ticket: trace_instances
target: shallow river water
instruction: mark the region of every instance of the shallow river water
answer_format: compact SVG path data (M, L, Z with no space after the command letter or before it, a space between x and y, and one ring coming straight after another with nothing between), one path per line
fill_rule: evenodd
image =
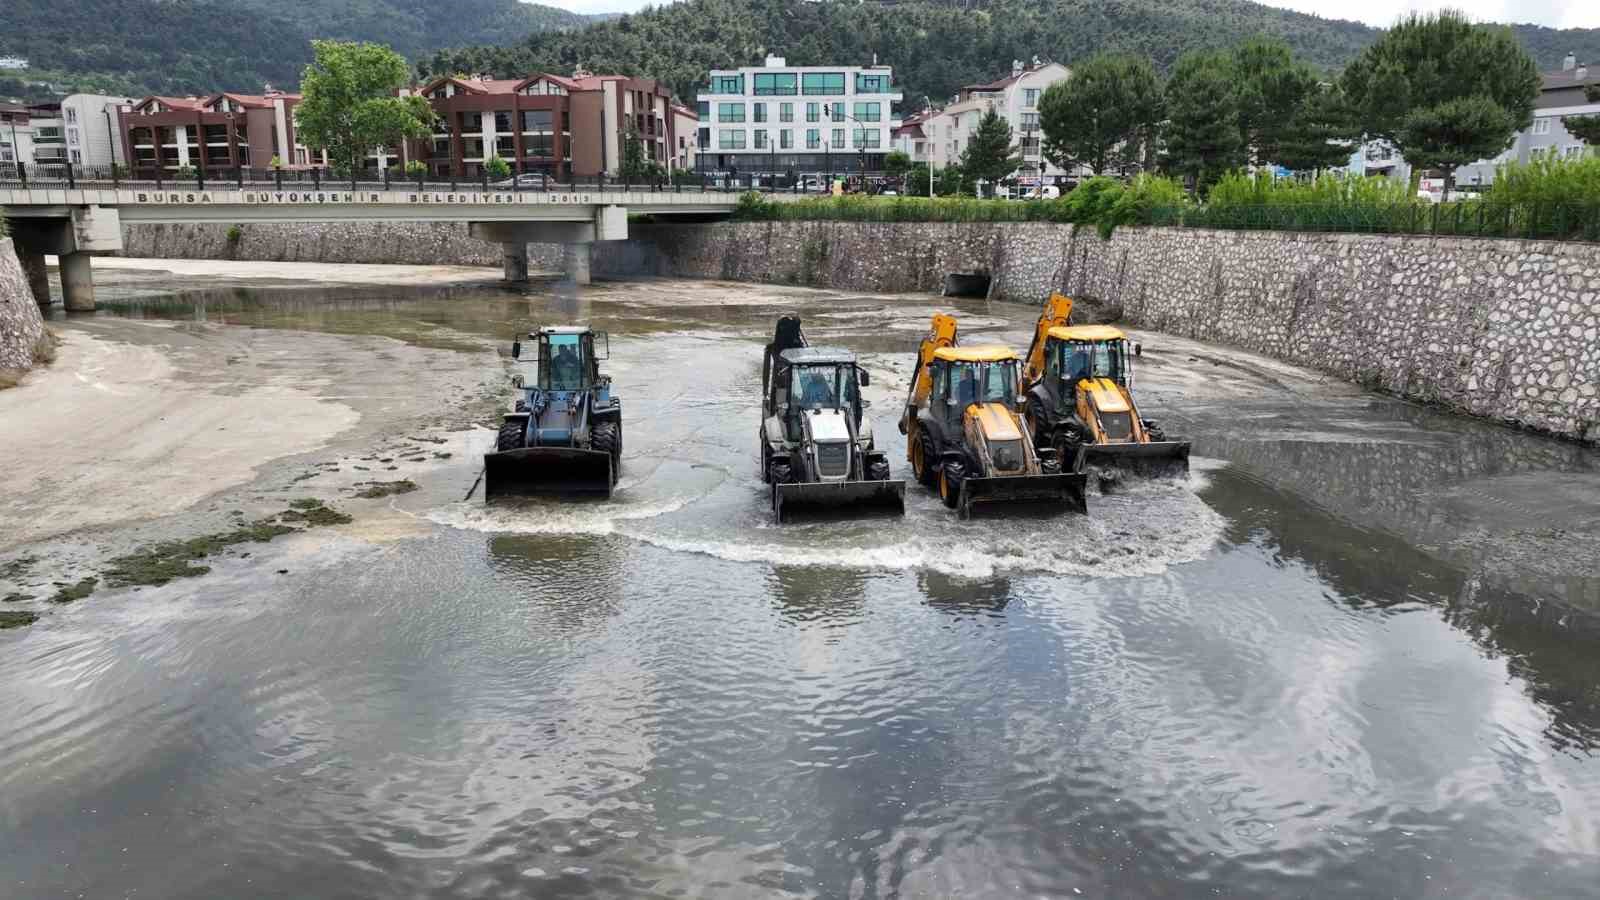
M470 450L415 476L422 489L376 506L377 521L286 538L166 587L101 592L0 641L0 897L121 897L1012 897L1597 897L1600 878L1600 453L1418 408L1247 356L1148 333L1138 389L1148 412L1196 441L1190 478L1091 493L1088 517L960 522L912 482L905 518L773 525L755 462L761 347L777 314L798 309L812 340L855 348L873 373L870 417L902 478L904 442L894 426L917 340L940 301L681 281L544 291L231 293L128 304L63 326L117 341L180 321L190 341L272 331L385 336L503 370L510 362L492 353L520 325L582 321L607 330L626 434L621 488L611 504L462 502L492 431L453 432ZM963 335L1024 345L1034 309L960 301Z

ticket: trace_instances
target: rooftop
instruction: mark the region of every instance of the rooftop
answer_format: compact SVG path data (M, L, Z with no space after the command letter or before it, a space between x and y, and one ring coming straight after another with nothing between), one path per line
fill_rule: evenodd
M935 359L960 362L998 362L1018 359L1016 355L1009 347L999 345L983 345L968 347L940 347L934 353Z
M853 352L841 347L827 346L817 346L815 347L789 348L781 353L781 358L792 365L805 364L833 364L844 363L855 364L856 356Z
M1050 328L1047 333L1049 337L1060 340L1071 341L1096 342L1125 339L1125 335L1122 331L1114 327L1105 325L1079 325L1077 326L1058 326Z

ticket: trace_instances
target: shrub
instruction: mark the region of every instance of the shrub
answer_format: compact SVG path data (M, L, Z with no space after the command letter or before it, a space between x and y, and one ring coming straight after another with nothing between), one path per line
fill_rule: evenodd
M1485 200L1494 203L1527 204L1600 204L1600 156L1588 155L1575 159L1561 158L1552 152L1535 154L1528 163L1508 162L1497 167L1495 180L1485 194Z
M229 226L225 234L226 241L230 244L238 244L242 238L242 230L239 225L235 224Z
M174 180L181 181L195 181L197 178L197 172L195 168L190 166L182 166L174 171Z
M404 174L411 178L415 178L427 175L427 165L419 160L411 160L404 165Z
M511 171L511 165L505 160L497 156L491 156L484 164L484 170L490 178L499 179L504 179L510 177Z

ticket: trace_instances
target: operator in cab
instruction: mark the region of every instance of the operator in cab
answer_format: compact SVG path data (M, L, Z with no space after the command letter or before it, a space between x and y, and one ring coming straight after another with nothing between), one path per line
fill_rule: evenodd
M807 407L830 407L834 405L834 395L832 385L825 372L817 371L811 371L806 374L802 392L802 404Z
M582 377L581 365L576 352L570 345L562 345L558 350L552 363L551 374L553 388L563 390L573 390L579 387Z

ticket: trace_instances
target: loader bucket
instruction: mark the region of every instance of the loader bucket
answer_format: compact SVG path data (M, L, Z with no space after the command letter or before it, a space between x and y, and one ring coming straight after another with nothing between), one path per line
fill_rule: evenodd
M891 515L904 515L905 482L900 480L798 483L775 485L773 505L777 520L781 523L793 520L801 515L850 510L869 510Z
M1115 469L1129 474L1147 478L1186 477L1189 471L1190 441L1166 441L1162 442L1093 445L1082 447L1084 465L1105 469Z
M614 482L611 454L603 451L566 447L533 447L485 454L485 499L490 500L502 497L538 495L584 495L610 498Z
M1000 476L983 478L972 477L962 480L959 510L963 518L971 516L974 512L1031 512L1045 514L1072 512L1087 514L1085 487L1088 476L1081 472L1047 475Z

